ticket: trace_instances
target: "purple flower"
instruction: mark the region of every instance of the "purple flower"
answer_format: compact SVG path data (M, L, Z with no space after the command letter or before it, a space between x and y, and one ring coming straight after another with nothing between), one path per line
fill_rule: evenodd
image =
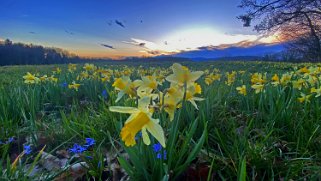
M70 151L68 152L75 153L81 153L87 150L87 148L82 146L78 144L74 144L74 146L68 150Z
M93 146L95 144L95 140L92 138L85 138L86 140L86 142L84 146L87 147Z
M28 155L32 152L31 147L30 145L24 145L24 151L26 155Z

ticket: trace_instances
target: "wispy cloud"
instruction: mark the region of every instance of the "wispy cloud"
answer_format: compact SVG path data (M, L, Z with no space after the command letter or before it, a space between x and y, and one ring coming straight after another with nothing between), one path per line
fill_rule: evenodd
M100 44L101 46L111 49L115 49L113 46L105 44Z

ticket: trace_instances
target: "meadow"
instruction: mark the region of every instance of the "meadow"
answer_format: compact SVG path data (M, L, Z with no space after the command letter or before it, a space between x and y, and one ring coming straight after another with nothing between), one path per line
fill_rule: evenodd
M221 62L188 62L172 63L168 62L130 63L112 63L78 64L31 66L12 66L0 67L0 180L227 180L317 180L321 178L321 98L321 64L304 63L300 64L269 62Z

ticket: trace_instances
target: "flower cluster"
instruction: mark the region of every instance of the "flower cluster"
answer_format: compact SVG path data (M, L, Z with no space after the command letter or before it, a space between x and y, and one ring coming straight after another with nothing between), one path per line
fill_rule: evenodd
M126 121L124 126L121 130L120 135L126 146L134 146L136 143L135 136L141 130L143 141L147 146L151 142L147 131L158 141L161 146L165 148L165 138L163 129L159 123L160 119L153 118L155 111L164 111L169 115L169 119L171 122L174 118L175 111L181 107L183 101L189 101L197 110L198 108L196 102L204 99L195 96L201 94L202 90L200 85L194 82L202 76L203 72L199 71L192 72L188 68L177 63L172 66L173 73L165 78L170 84L170 86L162 91L157 88L164 82L159 80L159 78L156 74L144 76L141 77L141 80L136 80L132 81L127 75L116 79L113 85L118 93L116 102L120 101L126 94L130 98L138 100L137 108L132 107L112 106L108 110L115 112L131 114ZM164 158L163 154L162 158Z
M155 144L152 146L153 150L156 154L156 158L159 159L161 159L166 160L167 158L167 154L166 150L162 148L162 146L158 143L156 144Z
M71 153L78 154L85 152L83 151L86 151L95 144L95 140L92 138L86 138L85 141L86 141L84 145L83 146L76 143L74 144L72 148L69 149L70 154Z

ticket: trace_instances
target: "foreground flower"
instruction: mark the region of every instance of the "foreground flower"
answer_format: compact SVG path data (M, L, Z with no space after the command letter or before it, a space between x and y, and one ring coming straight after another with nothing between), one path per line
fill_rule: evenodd
M126 121L124 126L121 131L120 136L121 134L121 139L124 141L126 146L133 146L136 144L135 137L137 133L142 129L142 133L143 141L146 145L150 145L150 139L148 135L147 131L151 133L162 146L165 147L165 141L164 132L162 128L158 123L159 121L158 119L154 119L152 118L152 114L149 108L150 99L147 97L143 97L145 98L140 99L138 103L138 108L129 107L113 106L108 109L113 112L126 113L131 114L131 115Z
M32 74L28 72L27 73L25 76L23 76L24 81L25 79L24 83L29 84L34 84L39 82L41 80L39 78Z
M172 83L175 83L180 85L184 85L185 83L188 85L193 83L199 78L203 75L203 71L199 71L191 72L188 68L177 63L174 63L172 67L173 72L174 73L165 78L167 79L166 80Z
M81 153L82 153L87 150L87 148L82 146L78 144L73 144L75 145L71 148L69 150L70 153L76 153L74 154Z
M236 87L236 91L237 90L239 94L246 96L247 94L246 87L247 86L243 85L240 87Z

